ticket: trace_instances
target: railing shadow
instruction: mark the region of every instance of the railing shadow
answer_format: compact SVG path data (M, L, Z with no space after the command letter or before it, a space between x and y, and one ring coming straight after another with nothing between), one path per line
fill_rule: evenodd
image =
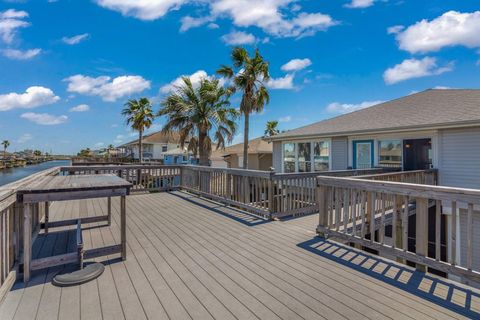
M317 237L301 243L296 246L363 273L423 299L430 301L440 306L468 317L475 319L480 319L480 294L478 290L466 288L466 286L458 285L450 281L439 278L420 272L408 267L360 251L320 237Z
M271 220L264 219L258 216L249 213L240 209L237 209L227 205L220 204L211 200L204 198L198 196L193 194L180 191L173 192L168 193L191 203L223 216L250 227L256 226L271 222Z

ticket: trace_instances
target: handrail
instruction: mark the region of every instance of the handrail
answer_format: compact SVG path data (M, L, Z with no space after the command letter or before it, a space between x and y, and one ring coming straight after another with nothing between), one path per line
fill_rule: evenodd
M17 198L16 193L18 189L30 183L34 180L44 176L58 174L59 166L41 171L19 180L0 187L0 236L5 241L1 241L0 252L0 302L8 288L12 286L16 278L16 267L20 259L20 251L23 246L23 223L21 223L21 218L23 214L23 210L17 202ZM45 206L38 206L34 207L35 213L32 218L32 230L37 231L41 219L43 218Z
M426 271L427 267L478 281L480 280L480 267L474 265L473 234L473 216L477 214L474 210L475 206L480 204L480 190L413 183L376 180L371 180L364 177L354 177L350 178L317 176L318 191L319 221L317 232L324 236L330 236L376 250L383 254L414 262L419 270ZM457 238L457 215L465 215L467 223L467 232L461 235L466 238L465 262L457 260L456 249ZM442 221L442 214L451 214L451 226L446 243L442 243L441 234L445 227ZM426 179L430 176L436 177L436 170L419 171L411 174L420 174L421 181L436 181L436 179ZM409 221L410 215L415 215L415 235L410 234ZM386 241L386 227L391 225L391 240ZM429 225L429 217L433 208L436 223ZM441 249L447 245L451 249L449 258ZM415 247L408 241L415 238ZM429 234L435 234L435 239L429 239ZM465 207L465 211L457 210ZM380 179L387 177L380 175Z

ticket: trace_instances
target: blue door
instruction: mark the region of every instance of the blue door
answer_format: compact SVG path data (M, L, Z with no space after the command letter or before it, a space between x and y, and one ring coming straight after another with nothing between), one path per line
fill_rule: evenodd
M374 167L374 140L361 140L353 142L353 169L366 169Z

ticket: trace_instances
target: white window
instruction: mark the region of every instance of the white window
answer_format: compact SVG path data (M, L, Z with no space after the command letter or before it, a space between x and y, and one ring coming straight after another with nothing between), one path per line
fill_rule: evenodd
M402 155L403 151L402 140L382 140L378 142L378 150L379 156L378 163L380 167L389 167L402 168Z
M296 144L294 143L285 143L283 146L283 150L284 172L287 173L295 172L296 170L296 147L295 149Z
M289 142L283 144L283 172L287 173L296 172L308 172L327 171L330 167L329 163L330 161L330 145L329 141L306 141L304 142Z
M168 150L168 145L162 145L162 153L169 151Z
M318 172L319 171L328 171L329 169L330 155L330 151L329 142L327 141L318 141L320 142L315 142L313 143L314 149L314 171Z

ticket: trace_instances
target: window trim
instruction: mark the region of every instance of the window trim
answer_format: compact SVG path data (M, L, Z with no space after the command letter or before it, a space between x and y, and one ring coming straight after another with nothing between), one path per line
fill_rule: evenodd
M326 171L331 171L332 165L332 138L319 138L317 139L308 139L302 140L286 141L282 141L281 150L281 172L285 174L285 164L284 145L292 143L296 145L295 148L295 171L292 173L299 173L298 150L299 149L297 145L299 143L310 143L310 148L311 148L310 152L311 172L315 172L314 169L314 143L319 142L328 142L329 146L329 155L328 153L329 158L328 165L329 169Z

